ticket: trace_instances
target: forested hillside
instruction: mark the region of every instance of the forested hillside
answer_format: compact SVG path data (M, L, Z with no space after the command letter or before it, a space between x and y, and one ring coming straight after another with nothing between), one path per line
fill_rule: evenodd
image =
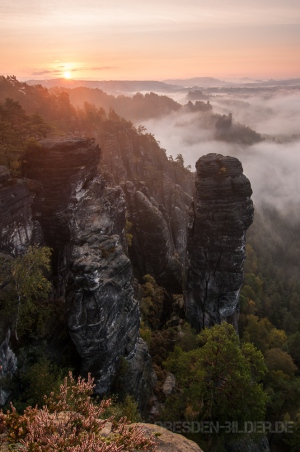
M245 435L249 446L263 444L266 434L273 451L297 451L300 432L300 348L299 218L285 216L267 206L255 206L254 224L248 229L244 284L240 294L239 337L231 325L224 323L196 334L185 320L184 299L187 228L194 189L194 173L184 166L184 149L174 160L142 126L135 127L131 121L166 114L183 108L165 96L135 94L132 98L110 96L101 91L78 88L68 91L32 86L20 82L14 77L0 77L0 84L0 184L4 194L1 206L0 285L0 341L3 350L11 349L15 357L11 359L11 369L1 369L2 405L12 400L20 413L29 405L43 405L43 395L55 391L70 369L78 376L84 358L67 317L68 297L76 297L82 288L76 285L86 273L91 283L96 260L113 281L109 300L113 299L121 286L128 302L124 313L135 312L135 324L132 330L123 323L120 328L121 335L114 339L114 348L123 347L122 356L117 356L114 372L111 363L106 367L112 372L110 391L118 396L118 410L138 420L137 405L146 420L165 422L224 422L270 421L273 428L276 422L294 422L293 433L259 432L258 436ZM8 235L5 221L23 209L22 218L26 218L30 209L35 209L31 231L36 242L24 247L21 236L13 249L2 239ZM199 114L209 115L218 139L233 141L246 134L245 140L261 140L260 135L245 126L231 128L232 117L199 110ZM184 431L207 451L233 450L242 434ZM140 346L139 364L143 358L151 384L143 379L145 394L153 393L149 401L133 400L136 389L127 375L138 375L138 366L130 361L134 341L147 344L151 359L144 344ZM71 150L57 160L57 173L51 166L51 156L59 153L50 139L65 140L70 148L77 139L87 139L82 146L87 155L89 173L85 173L86 157L79 145L80 165L75 163ZM77 203L82 202L84 212L77 215L73 197L57 212L55 202L47 202L46 193L55 193L58 204L64 200L57 190L69 181L76 189ZM48 232L52 242L48 242L36 225L44 211L62 223L52 224ZM87 328L81 339L87 348L94 349L92 334ZM112 310L107 322L112 330L116 311ZM109 237L97 242L100 230ZM92 294L96 287L86 287L81 291ZM149 361L156 374L149 377ZM95 211L104 223L96 224ZM86 250L93 247L93 262ZM71 100L86 95L85 102ZM96 378L99 361L93 362ZM42 172L47 173L47 183L42 181ZM57 231L69 232L57 238ZM198 108L193 103L184 108ZM128 333L128 343L121 342ZM88 225L88 236L84 226L84 220ZM63 251L63 240L69 243ZM114 335L108 330L107 338Z

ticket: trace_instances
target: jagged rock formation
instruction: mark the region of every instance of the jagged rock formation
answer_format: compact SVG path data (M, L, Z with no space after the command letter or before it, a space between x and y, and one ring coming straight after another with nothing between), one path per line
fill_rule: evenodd
M270 446L268 440L266 436L261 436L253 437L250 435L245 435L247 436L240 439L234 440L229 444L226 445L226 451L231 452L270 452Z
M95 378L96 390L99 394L104 394L109 390L119 367L122 356L129 363L124 384L131 380L130 369L135 376L134 395L140 397L140 402L145 404L151 385L142 388L139 384L139 379L149 381L152 370L150 358L143 342L139 337L139 311L137 302L133 299L131 264L125 253L126 245L124 237L125 215L125 202L123 193L120 187L106 189L104 179L96 174L100 151L92 140L68 138L63 140L41 140L41 149L31 151L24 156L23 163L24 172L30 177L39 181L44 186L35 199L34 212L42 227L47 245L54 249L54 265L55 285L58 296L66 297L68 323L70 334L82 359L82 373L92 372ZM140 367L138 379L135 374L135 367Z
M6 166L0 166L0 252L7 253L16 253L21 251L28 246L41 240L41 231L38 222L32 220L32 212L31 208L33 201L33 193L31 190L36 184L32 181L12 178L8 169Z
M185 295L185 307L187 319L197 331L225 320L229 321L236 326L239 292L243 278L243 264L245 257L245 233L253 220L253 205L250 197L252 193L250 182L244 175L241 163L235 157L227 157L217 154L209 154L200 158L196 164L197 173L196 178L196 192L190 215L187 255L187 277Z
M168 372L164 383L162 389L162 391L167 398L169 396L174 392L176 384L176 380L174 374Z
M154 276L158 283L172 292L182 292L187 236L188 211L190 206L194 175L174 161L170 161L157 143L146 136L124 128L116 131L114 135L107 133L106 140L103 144L103 170L105 178L110 185L120 184L126 196L128 219L133 225L130 232L133 236L132 246L128 250L135 274L139 280L145 274L149 273Z
M40 141L40 147L27 152L23 159L23 180L11 179L5 167L0 172L0 189L1 209L9 214L0 216L1 251L16 253L20 247L35 243L42 243L53 248L53 264L52 273L55 296L66 300L68 328L82 361L82 374L91 371L96 380L96 391L102 395L111 388L117 375L120 392L130 392L144 404L154 382L151 361L145 344L139 337L139 309L133 293L133 274L138 279L147 273L152 274L158 283L169 289L171 293L181 292L184 285L184 267L187 247L188 251L188 267L186 289L186 317L197 330L226 319L234 322L240 285L242 281L242 266L244 258L244 233L252 221L253 209L250 199L251 191L249 181L243 176L240 163L235 158L212 155L202 157L197 164L197 172L195 205L190 217L190 227L187 234L188 211L191 201L191 182L193 175L175 162L170 161L154 140L152 149L143 135L134 135L136 143L128 131L121 130L119 139L124 139L124 148L118 147L118 141L111 139L104 162L99 166L100 150L93 140L74 138ZM132 222L132 244L128 251L125 231L126 217Z
M8 330L6 336L4 340L0 345L0 406L5 404L9 397L12 392L8 389L1 386L1 379L10 377L16 373L17 369L17 359L15 355L11 349L9 345L10 337L10 330Z
M130 220L133 225L133 231L132 248L130 249L132 262L142 275L147 274L153 275L158 283L169 288L174 292L182 290L183 274L183 270L179 260L179 255L175 256L175 247L171 237L170 230L166 220L157 203L153 198L151 198L146 187L137 190L132 182L127 181L121 185L126 195L127 207L130 213Z
M0 264L5 266L6 259L11 259L11 255L17 255L29 246L41 243L42 237L42 232L39 223L32 218L32 207L34 196L34 192L38 187L39 184L34 181L12 178L9 169L5 166L0 165ZM17 359L9 344L10 338L10 320L3 309L0 314L0 379L8 380L17 370ZM9 291L9 286L6 280L0 277L0 309L5 305L4 301ZM8 399L12 391L0 384L0 405L3 405Z

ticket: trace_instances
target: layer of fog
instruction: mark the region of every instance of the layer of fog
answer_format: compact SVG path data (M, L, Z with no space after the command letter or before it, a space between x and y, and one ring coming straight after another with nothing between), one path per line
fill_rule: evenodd
M247 95L237 96L216 96L211 99L211 104L213 105L214 111L227 114L231 112L238 121L249 126L259 133L266 134L274 136L300 134L300 91L294 91L296 92L278 93L272 95L267 94L260 96L251 96Z
M211 100L215 112L227 113L232 111L234 120L247 125L263 134L270 136L266 140L251 146L246 146L213 140L214 130L203 128L203 120L199 120L204 113L174 113L162 118L144 121L147 130L155 135L161 146L166 149L167 155L172 155L174 159L179 154L183 154L185 165L191 165L193 171L196 160L203 155L210 153L218 153L237 157L242 163L245 175L250 179L253 191L253 201L257 205L266 203L279 209L284 215L292 212L300 218L300 185L299 181L300 159L300 92L289 95L276 95L272 97L252 97L245 99L238 97L223 98ZM279 136L284 136L280 143Z

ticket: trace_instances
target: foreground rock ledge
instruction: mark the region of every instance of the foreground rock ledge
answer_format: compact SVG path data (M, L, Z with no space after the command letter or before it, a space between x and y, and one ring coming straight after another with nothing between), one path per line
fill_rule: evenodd
M187 275L185 295L186 318L197 332L225 320L237 327L238 305L239 293L243 279L243 265L245 258L245 233L253 220L253 205L250 198L252 193L250 182L243 173L242 165L237 158L215 154L209 154L200 158L196 164L196 191L190 214L187 250Z
M150 435L155 435L157 448L159 452L203 452L203 450L194 442L186 438L182 435L172 432L160 426L153 424L148 424L138 423L137 425L141 427L145 433Z

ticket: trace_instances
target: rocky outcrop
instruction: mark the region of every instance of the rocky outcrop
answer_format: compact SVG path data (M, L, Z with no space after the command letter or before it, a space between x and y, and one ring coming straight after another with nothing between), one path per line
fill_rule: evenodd
M141 190L137 190L134 184L129 181L121 185L126 195L127 207L130 213L129 220L133 224L132 233L133 237L130 252L130 256L133 263L134 267L138 268L141 275L149 274L153 275L159 284L169 288L174 292L182 290L183 274L183 270L180 262L178 258L175 254L175 248L169 226L164 215L161 211L157 202L150 196L146 187L141 187Z
M266 436L254 436L248 435L240 439L232 440L232 442L226 445L226 452L270 452L270 447L268 439Z
M118 130L114 136L107 134L104 144L103 161L103 174L110 185L120 184L125 193L126 199L128 220L133 224L130 232L133 236L132 245L129 249L129 253L136 277L141 281L143 275L149 273L154 276L157 282L171 292L181 293L183 289L183 279L187 238L188 213L192 198L191 198L194 176L177 162L170 161L155 141L144 135L131 132L125 130Z
M145 424L139 423L138 426L143 430L145 434L150 436L154 435L157 448L160 452L203 452L203 450L194 442L186 438L182 434L174 433L158 425L152 424Z
M190 215L187 251L187 275L185 295L185 303L186 317L193 327L198 331L205 327L211 326L224 320L231 322L236 326L239 293L243 278L243 265L245 257L245 233L253 220L253 205L250 197L252 193L250 182L244 175L241 163L235 157L227 157L217 154L209 154L200 158L196 164L197 173L196 178L196 192Z
M152 367L148 350L146 343L140 338L139 338L133 351L128 355L123 363L124 367L122 373L122 366L121 371L118 376L116 389L121 397L122 398L129 394L133 395L138 402L139 408L143 411L148 408L148 402L156 383L157 379Z
M32 219L32 207L34 194L31 188L36 185L33 181L20 179L12 178L8 169L6 166L0 166L0 252L15 254L22 251L28 246L41 240L41 231L38 222Z
M47 139L40 141L40 145L24 155L22 163L23 169L23 173L27 178L36 180L41 184L42 188L38 193L35 199L34 206L34 217L38 220L42 227L47 245L52 247L55 251L58 247L63 247L70 237L69 232L69 222L72 217L73 210L77 204L84 189L84 185L90 180L97 175L97 165L99 162L100 150L92 140L72 138L64 139Z
M17 359L15 355L9 345L10 337L10 330L8 330L5 340L0 344L0 406L5 404L9 397L11 393L7 386L3 387L1 383L2 381L12 377L16 373L17 369Z
M168 372L164 383L162 389L162 391L167 398L169 396L174 392L176 384L176 380L174 374Z
M109 390L123 359L128 362L127 380L131 378L130 369L135 380L135 396L140 386L134 368L140 366L140 376L152 373L151 361L144 343L139 338L139 311L138 304L134 299L131 283L132 275L131 264L125 253L126 245L124 237L125 217L125 200L121 187L107 188L102 177L96 175L100 151L92 140L68 138L63 140L43 140L41 144L42 148L28 153L24 158L24 169L30 177L40 181L43 187L35 201L34 212L42 226L47 245L54 249L54 270L56 291L58 295L66 298L69 331L82 360L82 374L92 373L95 379L97 393L104 394ZM138 395L144 404L148 387Z

